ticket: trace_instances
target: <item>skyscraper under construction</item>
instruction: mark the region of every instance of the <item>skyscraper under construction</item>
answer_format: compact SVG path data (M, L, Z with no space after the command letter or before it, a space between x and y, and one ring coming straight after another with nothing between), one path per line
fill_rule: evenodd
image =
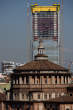
M32 16L32 27L33 33L33 37L32 41L33 40L32 44L34 45L32 46L33 52L33 56L37 54L37 50L38 46L40 40L42 40L44 46L46 50L46 54L48 55L49 60L55 63L60 64L60 60L61 60L60 56L61 52L60 45L61 41L60 30L60 4L54 4L50 6L40 6L37 4L35 4L31 6Z

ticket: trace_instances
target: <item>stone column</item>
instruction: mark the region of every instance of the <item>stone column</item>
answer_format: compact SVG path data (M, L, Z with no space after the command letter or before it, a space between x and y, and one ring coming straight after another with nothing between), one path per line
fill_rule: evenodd
M68 76L66 77L67 83L68 85Z
M15 94L13 92L13 100L15 100Z
M42 93L42 98L44 101L44 93Z
M8 106L9 109L7 110L12 110L11 105Z
M44 105L43 103L39 103L38 106L38 110L45 110Z
M29 76L29 84L32 84L32 76Z
M49 94L47 94L47 99L49 99Z
M24 84L26 84L26 75L24 78Z
M61 77L57 76L57 84L60 84L60 78Z
M18 79L16 79L16 84L18 84Z
M49 77L47 75L47 85L48 83L48 79Z
M51 84L51 79L48 75L48 84Z
M32 77L32 84L35 84L35 77Z
M15 84L15 80L13 80L13 84Z
M45 84L44 79L43 77L45 76L42 76L42 84Z
M42 76L40 76L40 84L42 84Z
M55 76L52 76L52 84L55 84Z
M19 100L22 100L22 93L20 91L19 96Z
M67 77L65 75L65 84L67 84Z
M35 76L35 84L37 84L37 76Z
M0 110L7 110L6 109L6 105L3 101L2 103L2 109L0 107Z
M61 76L61 84L64 84L64 76Z
M10 94L11 93L7 92L7 100L11 99L10 98Z
M23 84L22 81L22 77L19 77L19 84Z
M69 75L68 77L68 84L72 83L71 82L71 79Z
M6 104L6 110L8 110L8 104Z

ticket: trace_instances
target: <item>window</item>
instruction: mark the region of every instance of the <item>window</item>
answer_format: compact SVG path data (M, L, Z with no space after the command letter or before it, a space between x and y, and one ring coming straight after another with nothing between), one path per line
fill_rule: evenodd
M19 108L16 109L19 110Z
M22 81L24 85L24 77L22 77Z
M37 79L37 84L39 84L39 81Z
M52 93L52 98L55 98L55 93Z
M8 110L8 105L6 103L6 110Z
M19 94L17 93L14 94L14 99L17 100L18 100L19 96Z
M48 77L44 76L45 84L47 84L47 78Z
M47 94L45 94L44 97L44 99L47 99Z
M39 108L38 106L39 109L37 110L43 110L43 108L42 104L39 104Z
M22 99L24 99L24 94L22 94Z
M30 83L29 82L29 77L27 75L26 80L26 84Z
M40 94L38 94L38 99L40 99Z
M64 93L61 93L61 96L64 96Z
M15 96L16 98L16 94L15 92Z
M36 77L32 76L32 84L36 83L35 82L35 78Z
M16 105L12 104L12 110L15 110L15 106Z
M13 84L15 84L15 80L13 80Z
M57 84L57 76L55 76L55 84Z
M30 94L29 98L30 96L30 99L33 99L33 94Z
M66 108L66 110L71 110L68 108Z
M52 110L56 110L54 107Z
M29 95L27 93L26 95L26 99L29 99Z
M51 94L49 94L49 98L51 98Z
M72 96L72 93L70 93L70 96Z

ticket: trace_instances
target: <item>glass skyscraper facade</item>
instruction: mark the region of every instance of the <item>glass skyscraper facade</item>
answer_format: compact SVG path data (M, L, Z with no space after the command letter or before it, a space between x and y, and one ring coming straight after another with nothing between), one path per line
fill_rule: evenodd
M43 42L43 44L45 48L46 52L45 52L48 56L49 60L57 64L60 64L60 59L61 61L60 56L60 38L61 40L60 35L60 13L59 15L60 10L60 6L59 4L55 4L51 6L39 6L36 4L35 4L31 6L32 16L32 33L33 31L32 44L33 44L32 46L32 50L33 54L32 52L33 58L35 57L33 56L37 54L37 49L39 44L39 40L42 40Z

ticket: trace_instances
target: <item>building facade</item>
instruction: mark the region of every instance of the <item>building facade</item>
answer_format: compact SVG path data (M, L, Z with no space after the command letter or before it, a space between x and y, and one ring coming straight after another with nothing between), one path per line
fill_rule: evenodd
M73 106L73 89L71 89L73 86L71 87L69 86L73 85L71 83L71 74L69 70L59 65L53 63L49 61L48 60L48 55L47 57L44 53L44 49L41 43L40 42L40 46L38 48L38 53L35 57L33 61L29 62L22 66L16 67L11 75L11 86L10 90L6 92L6 100L4 101L6 108L5 110L72 110ZM68 100L67 98L68 96Z
M1 63L1 67L2 73L7 74L8 74L12 73L14 68L17 66L19 66L23 64L12 62L14 61L4 61Z
M55 4L51 6L39 6L36 4L31 6L32 18L32 30L33 36L32 41L33 39L32 43L33 59L34 57L37 53L37 48L39 44L39 40L41 39L43 40L43 44L46 50L46 53L48 56L49 61L51 61L57 64L61 64L62 62L60 54L61 54L60 44L61 42L61 37L63 36L60 36L60 4Z

